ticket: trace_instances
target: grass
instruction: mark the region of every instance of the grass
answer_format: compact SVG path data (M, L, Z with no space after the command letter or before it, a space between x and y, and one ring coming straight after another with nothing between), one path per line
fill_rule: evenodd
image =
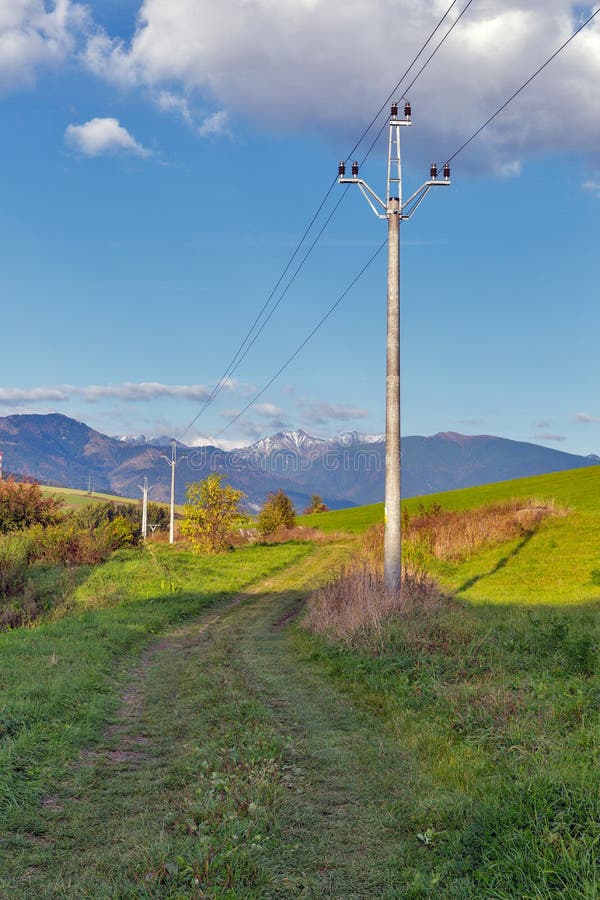
M68 508L79 508L90 503L111 501L117 503L124 503L135 502L136 498L131 498L99 492L94 492L90 493L84 490L80 490L68 488L41 485L41 489L44 494L56 497Z
M356 536L317 545L254 546L209 561L158 546L142 554L123 551L75 587L71 614L58 621L0 636L0 676L6 691L0 721L0 787L5 825L0 844L0 882L6 898L84 896L103 898L214 897L465 898L590 900L600 896L600 662L600 646L599 473L590 469L442 495L426 500L457 512L512 498L552 498L568 515L545 517L519 537L490 546L476 540L467 558L429 559L443 584L457 586L458 598L436 594L337 642L306 630L296 618L307 592L357 552ZM311 516L324 531L360 533L381 516L380 506ZM245 600L236 606L212 606L243 588ZM177 624L210 606L198 621ZM261 587L246 587L263 576Z
M190 553L161 547L151 551L119 551L109 562L92 570L86 580L76 588L70 615L29 628L23 628L0 635L0 807L5 811L34 804L64 772L80 748L96 736L103 720L118 703L123 674L131 666L149 640L174 623L195 614L208 605L231 596L252 582L310 552L310 545L284 545L272 547L251 547L215 558L201 558Z
M70 509L77 509L85 506L91 503L99 503L109 501L118 504L127 504L139 502L140 497L130 497L99 492L94 492L90 493L84 490L73 489L69 488L41 485L41 489L44 494L53 496L62 502L65 508ZM183 505L176 504L175 508L176 514L183 514Z
M570 605L591 602L600 598L600 466L557 473L406 500L403 508L416 515L420 503L430 506L440 504L444 511L462 511L509 500L537 498L540 503L550 501L568 510L569 515L547 518L531 533L480 551L461 561L429 561L429 569L442 585L462 599L478 603ZM317 524L325 532L342 529L358 535L383 519L383 505L379 505L324 513L300 519L301 524Z
M305 633L297 635L299 649L321 666L363 708L376 712L414 760L424 785L407 817L426 848L434 879L415 896L558 899L596 898L600 889L600 866L597 848L600 841L600 695L598 689L600 634L600 606L572 607L566 611L545 607L534 610L516 606L477 606L450 601L410 606L369 636L362 630L349 645L331 643Z

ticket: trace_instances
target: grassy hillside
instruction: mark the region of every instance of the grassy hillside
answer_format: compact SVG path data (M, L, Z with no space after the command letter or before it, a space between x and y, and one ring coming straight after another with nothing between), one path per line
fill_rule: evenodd
M415 512L422 501L428 508L437 502L446 510L464 510L511 498L538 498L542 501L551 499L568 510L568 516L546 519L533 534L525 534L517 540L495 546L461 562L432 562L432 571L442 584L462 599L480 603L573 604L600 599L600 468L595 467L499 483L408 500L405 505L409 512ZM383 519L383 504L302 517L302 524L317 526L324 531L346 530L357 534Z
M87 491L67 488L42 485L41 488L44 494L53 496L59 499L68 508L78 508L86 505L90 503L110 501L120 503L135 502L135 498L129 498L105 493L97 492L88 493Z

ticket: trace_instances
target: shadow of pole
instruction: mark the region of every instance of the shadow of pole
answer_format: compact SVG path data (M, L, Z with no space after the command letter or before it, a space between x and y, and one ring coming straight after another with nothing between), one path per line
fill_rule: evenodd
M463 583L456 591L457 595L468 590L484 579L492 576L502 569L513 559L517 556L532 539L539 529L539 525L526 531L517 546L499 560L490 571L474 576Z

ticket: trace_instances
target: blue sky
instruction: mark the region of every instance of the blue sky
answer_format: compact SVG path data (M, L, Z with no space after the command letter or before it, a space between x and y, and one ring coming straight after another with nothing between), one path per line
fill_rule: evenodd
M329 0L258 0L251 8L242 0L105 0L88 3L0 0L0 102L3 120L1 229L2 357L0 413L61 411L109 433L179 433L194 417L275 283L344 156L448 4L410 0L355 0L337 16ZM496 434L580 453L600 452L598 253L600 98L600 26L594 23L454 164L452 189L434 192L402 231L402 369L404 433L427 434L448 430ZM562 0L550 0L542 17L531 2L476 0L411 92L414 126L404 130L406 192L425 179L432 158L442 163L573 30L584 9ZM353 429L378 432L384 428L385 260L383 253L298 359L248 413L221 436L234 446L287 426L326 436ZM304 270L225 390L186 436L195 442L216 435L293 351L385 237L385 223L376 220L358 193L350 191ZM383 194L385 161L382 147L372 155L361 174ZM399 21L395 53L380 52Z

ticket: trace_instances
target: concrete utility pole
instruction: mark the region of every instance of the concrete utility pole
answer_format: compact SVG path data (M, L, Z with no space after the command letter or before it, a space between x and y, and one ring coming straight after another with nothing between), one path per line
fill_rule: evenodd
M148 497L148 480L147 476L144 476L144 481L143 485L137 485L142 492L142 528L141 526L143 540L146 540L148 527L147 517Z
M161 454L161 457L166 460L171 469L171 483L170 506L170 532L169 543L174 544L174 518L175 496L175 474L178 461L181 461L187 458L188 455L177 458L177 443L174 438L171 442L171 450L172 448L171 459L164 454Z
M400 408L400 222L410 218L431 188L450 185L450 166L445 164L443 170L443 180L438 180L437 164L431 165L430 178L404 203L402 194L401 127L411 125L411 105L406 101L403 119L398 116L398 103L394 102L390 109L386 202L382 200L359 175L359 166L357 162L352 163L351 178L346 178L345 160L339 164L339 183L357 185L377 218L388 220L387 346L386 381L386 446L384 572L386 587L398 591L401 587L402 563L401 534L401 431Z

